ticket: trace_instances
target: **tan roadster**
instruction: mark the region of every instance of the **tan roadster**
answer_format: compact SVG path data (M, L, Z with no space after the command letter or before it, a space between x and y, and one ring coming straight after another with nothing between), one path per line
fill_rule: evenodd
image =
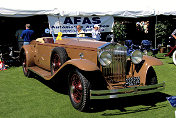
M55 44L52 37L43 37L32 41L29 45L24 45L20 53L24 75L30 77L32 73L35 73L42 77L46 80L50 80L53 78L60 79L64 76L64 79L68 80L69 90L69 94L71 102L74 108L78 110L83 111L88 110L90 105L91 99L104 99L124 97L138 95L147 94L157 92L163 90L165 83L158 83L157 77L155 72L152 66L158 65L162 65L161 61L153 57L144 55L138 50L131 53L131 56L127 57L127 48L117 43L113 43L107 42L97 41L91 38L62 38L62 40L56 40Z

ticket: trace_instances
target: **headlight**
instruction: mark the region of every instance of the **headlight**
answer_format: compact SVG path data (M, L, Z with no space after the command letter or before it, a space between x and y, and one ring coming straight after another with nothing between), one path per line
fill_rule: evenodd
M138 50L136 50L132 52L131 55L131 59L134 64L139 64L142 60L143 56L141 52Z
M101 53L100 51L99 58L100 64L103 66L107 66L111 64L112 60L112 58L111 54L107 51L102 51Z

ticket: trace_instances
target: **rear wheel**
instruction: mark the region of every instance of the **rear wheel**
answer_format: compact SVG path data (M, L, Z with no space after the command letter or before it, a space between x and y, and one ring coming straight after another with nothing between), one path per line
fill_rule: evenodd
M22 64L23 72L25 76L30 78L31 76L32 78L32 72L30 70L29 71L27 67L26 56L25 52L23 53Z
M176 49L173 54L173 61L176 66Z
M158 83L156 74L153 68L154 67L150 67L148 70L146 78L146 85L153 85Z
M90 97L90 82L77 70L76 70L70 74L69 79L69 94L71 102L74 108L80 111L85 111L89 109Z

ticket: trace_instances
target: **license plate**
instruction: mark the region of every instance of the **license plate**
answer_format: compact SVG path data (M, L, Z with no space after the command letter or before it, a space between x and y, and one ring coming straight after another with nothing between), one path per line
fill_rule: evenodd
M126 85L129 86L139 85L140 83L140 77L130 77L132 78L127 78L126 81Z

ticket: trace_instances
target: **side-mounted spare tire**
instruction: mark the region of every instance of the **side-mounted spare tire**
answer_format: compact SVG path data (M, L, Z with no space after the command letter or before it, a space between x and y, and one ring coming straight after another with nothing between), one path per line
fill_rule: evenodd
M51 71L51 75L53 75L64 63L68 60L68 56L66 50L62 47L58 47L54 48L51 54L50 65Z
M173 54L173 62L176 66L176 49Z

